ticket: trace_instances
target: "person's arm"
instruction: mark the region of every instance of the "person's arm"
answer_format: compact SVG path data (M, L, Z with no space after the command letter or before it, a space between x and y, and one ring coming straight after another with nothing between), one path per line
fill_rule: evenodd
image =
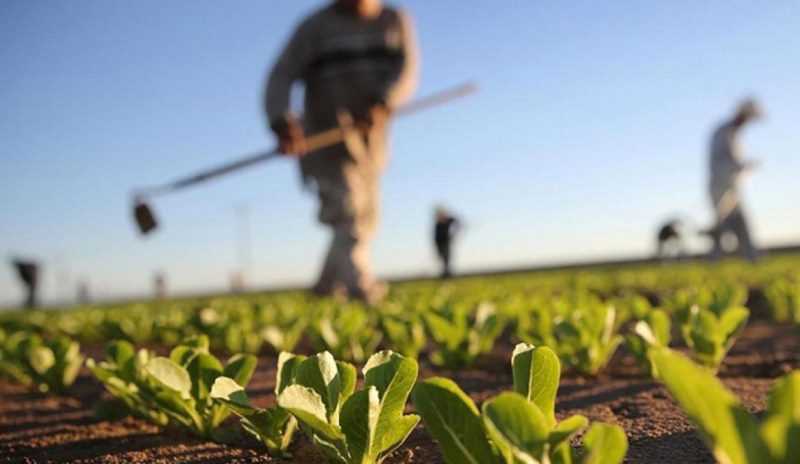
M296 31L280 55L271 72L267 83L264 101L265 112L271 129L277 136L280 151L289 154L300 155L305 151L303 130L298 118L291 112L290 101L292 87L295 82L303 77L309 53L309 40L306 25L301 25Z
M419 70L419 54L415 27L409 14L400 10L399 15L402 44L401 57L392 73L387 80L386 85L380 98L385 106L390 110L397 108L411 97L416 90L417 86Z
M735 130L731 129L729 124L719 129L715 135L712 143L711 172L713 178L723 182L734 182L744 167L740 160L740 155L737 143Z

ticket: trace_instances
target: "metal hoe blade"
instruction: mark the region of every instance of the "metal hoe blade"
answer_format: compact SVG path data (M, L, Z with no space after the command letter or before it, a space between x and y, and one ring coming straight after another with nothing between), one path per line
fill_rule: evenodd
M154 215L148 204L142 198L136 198L134 201L133 216L141 234L145 235L157 228L158 224Z

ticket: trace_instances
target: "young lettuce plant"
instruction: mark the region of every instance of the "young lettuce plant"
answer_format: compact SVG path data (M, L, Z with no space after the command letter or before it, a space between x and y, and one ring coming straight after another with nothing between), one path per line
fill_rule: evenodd
M591 376L596 375L608 362L624 338L617 333L616 322L616 311L614 306L603 304L592 304L581 309L577 309L557 323L555 327L555 334L560 355L563 360L583 374Z
M409 394L416 380L418 369L416 361L390 351L381 351L371 356L363 368L364 388L354 392L356 381L356 368L348 363L337 362L330 353L324 352L305 359L297 368L294 384L284 388L278 399L278 405L291 413L298 421L301 428L328 462L344 464L365 464L380 463L405 440L420 420L417 415L402 415Z
M231 357L223 368L221 362L208 351L209 341L205 335L188 339L171 351L169 358L157 357L150 359L144 367L147 374L157 384L156 404L173 421L194 435L222 442L230 441L234 437L230 430L220 428L221 423L232 412L226 406L211 399L210 392L213 384L218 377L225 376L234 380L237 384L246 386L253 374L257 361L254 356L238 354Z
M634 325L633 333L625 335L625 344L636 360L645 375L653 378L657 377L657 372L649 356L648 349L652 346L668 347L671 340L671 329L672 327L670 318L666 311L658 309L653 309Z
M269 408L263 409L252 406L243 388L235 380L221 375L215 380L210 393L211 398L221 403L235 414L239 416L242 427L266 445L269 454L278 457L288 457L287 450L297 426L297 421L287 410L277 405ZM279 354L275 392L278 397L287 387L295 382L297 368L307 357L283 352Z
M740 284L730 283L705 286L699 291L700 301L698 302L701 306L705 306L718 316L732 307L744 307L748 296L748 290L746 286Z
M0 351L0 373L22 384L35 386L42 392L51 392L62 394L73 384L83 363L84 357L80 352L79 343L65 336L59 336L44 342L39 335L25 331L19 331L6 336Z
M165 426L168 422L168 417L164 412L160 411L156 403L157 385L147 374L143 367L156 355L145 349L141 349L137 352L131 342L119 340L108 343L104 350L106 361L97 362L91 358L87 359L86 365L111 394L124 405L127 411L138 417L143 418L159 426ZM117 405L99 400L94 407L94 414L97 419L110 419L119 417L123 415Z
M293 352L303 335L307 326L307 322L305 318L301 317L294 317L296 318L286 319L279 324L269 325L261 329L260 335L272 349L278 352Z
M796 324L800 324L800 284L787 278L780 278L769 283L765 288L764 293L768 303L768 307L771 315L774 320L780 322L792 321Z
M351 305L341 308L331 308L327 311L322 311L316 319L311 335L318 349L331 352L336 358L345 359L358 363L364 362L367 358L368 354L373 352L378 346L382 338L382 332L376 329L374 321L366 310L361 305Z
M787 464L800 462L800 375L800 371L794 371L776 382L769 397L767 410L759 422L743 408L734 395L708 370L696 365L683 355L666 348L653 348L651 354L662 381L679 404L696 425L702 438L720 463L741 464Z
M277 354L284 352L293 352L305 333L309 320L309 309L302 304L298 297L282 297L274 296L260 301L257 316L257 324L260 329L259 334L273 351Z
M557 356L550 348L518 344L511 357L515 391L502 393L486 401L480 412L469 397L451 380L439 377L424 380L415 388L413 401L427 429L438 443L446 462L450 464L472 463L479 464L558 463L613 464L623 461L627 448L627 439L621 428L608 424L596 423L591 426L584 438L584 453L579 455L569 446L569 440L589 423L585 417L577 414L557 424L554 412L560 373L560 363Z
M718 317L730 308L735 307L744 307L748 294L747 288L741 285L727 284L711 284L696 288L681 289L666 299L665 306L673 315L676 321L681 325L686 324L691 317L692 307L696 305L710 311Z
M0 328L0 377L6 378L19 384L29 386L33 384L33 380L25 364L22 360L25 349L23 345L31 342L26 340L31 336L28 332L23 331L19 331L7 333Z
M554 335L554 318L552 306L539 299L537 299L522 307L516 314L516 333L518 338L523 342L532 344L535 346L547 346L555 349L557 345ZM554 302L551 298L550 303Z
M408 316L403 317L384 315L380 318L380 323L384 336L392 347L404 356L416 359L421 350L424 348L427 340L424 326L419 316L412 314Z
M749 311L742 307L730 307L718 314L711 310L695 305L690 308L688 317L685 323L681 325L681 332L696 361L715 373L725 356L745 326L749 317Z
M423 315L430 335L436 343L434 349L430 355L430 359L435 365L453 369L468 367L474 364L478 357L490 351L503 330L504 322L492 304L485 302L479 304L474 315L474 321L470 321L470 307L465 305L454 305L438 313L430 312Z
M627 293L623 295L615 298L612 301L618 313L617 317L619 325L630 319L639 320L643 319L654 309L649 300L643 295L636 293Z
M201 308L191 319L191 323L199 332L208 336L212 347L223 350L229 353L246 353L257 354L264 341L255 327L255 321L251 304L244 300L233 298L229 301L219 299L211 301L208 306Z

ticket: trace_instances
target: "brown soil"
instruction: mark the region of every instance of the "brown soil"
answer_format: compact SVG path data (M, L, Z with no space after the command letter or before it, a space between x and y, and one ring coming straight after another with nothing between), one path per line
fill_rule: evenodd
M92 404L98 398L108 396L85 368L68 397L46 395L15 385L0 382L0 461L24 463L74 462L81 463L124 463L135 462L178 463L281 462L312 463L320 462L309 442L299 435L292 446L293 460L284 461L270 458L259 443L245 435L235 445L227 446L196 439L176 429L160 430L144 421L128 417L118 421L97 421L92 418ZM560 419L579 412L590 418L617 424L624 428L631 442L627 461L643 463L683 463L714 462L691 424L663 387L639 374L630 356L621 348L605 373L594 379L585 379L565 368L558 397L557 414ZM800 368L800 338L796 329L760 320L751 322L727 358L720 372L723 382L737 394L747 409L755 413L763 412L766 398L774 379L791 370ZM478 403L512 386L509 359L511 348L510 343L499 343L495 350L470 371L443 371L421 362L420 376L444 375L453 379ZM403 446L393 453L386 462L391 464L406 463L435 464L443 462L435 445L422 427L418 427ZM274 403L275 356L265 355L260 357L258 369L248 389L255 404L265 406ZM99 350L92 346L89 355L100 356Z

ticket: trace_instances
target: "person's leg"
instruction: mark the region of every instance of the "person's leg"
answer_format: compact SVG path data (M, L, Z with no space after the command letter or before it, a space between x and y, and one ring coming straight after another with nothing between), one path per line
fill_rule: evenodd
M445 243L440 241L436 241L437 255L440 261L441 267L440 277L444 277L446 275L449 264L449 259L447 247Z
M350 297L364 300L371 303L379 299L384 290L376 285L369 267L369 252L377 221L378 197L378 185L377 176L372 176L370 171L355 163L347 163L341 166L341 170L332 175L316 179L320 201L320 222L330 225L333 232L333 238L318 281L314 289L317 294L332 294L343 288Z
M362 164L352 164L346 172L346 176L350 189L353 218L351 235L353 239L352 249L347 263L350 269L347 275L347 281L348 289L353 296L363 300L370 304L376 303L386 295L386 285L377 282L371 271L370 260L371 247L377 228L379 216L379 174L370 166Z
M317 282L313 289L314 293L321 295L329 295L333 293L338 273L337 268L340 264L343 245L346 241L342 234L348 219L346 202L347 196L341 176L336 173L330 173L326 176L315 176L315 182L320 203L319 216L319 221L331 227L332 235L331 241Z
M34 308L36 303L36 289L34 284L30 283L26 285L27 292L26 303L26 308Z
M722 244L723 238L727 232L731 230L731 221L730 214L720 222L717 218L718 223L715 227L709 230L709 235L712 239L713 243L712 250L710 254L710 259L715 260L721 259L724 255L724 250Z
M758 259L758 253L752 242L746 219L739 205L731 213L729 217L730 221L731 229L735 234L741 251L748 260L755 261Z
M447 248L448 248L445 253L443 259L444 268L443 273L443 277L448 278L452 276L451 267L451 258L450 254L449 245L448 243Z
M722 223L716 227L710 230L709 234L712 240L712 249L709 256L711 260L718 260L722 258L723 254L722 241L722 237L724 232Z
M335 252L335 247L336 233L334 228L333 231L333 237L330 244L317 282L313 288L314 293L321 295L327 295L331 293L333 289L334 279L334 264L336 259Z

